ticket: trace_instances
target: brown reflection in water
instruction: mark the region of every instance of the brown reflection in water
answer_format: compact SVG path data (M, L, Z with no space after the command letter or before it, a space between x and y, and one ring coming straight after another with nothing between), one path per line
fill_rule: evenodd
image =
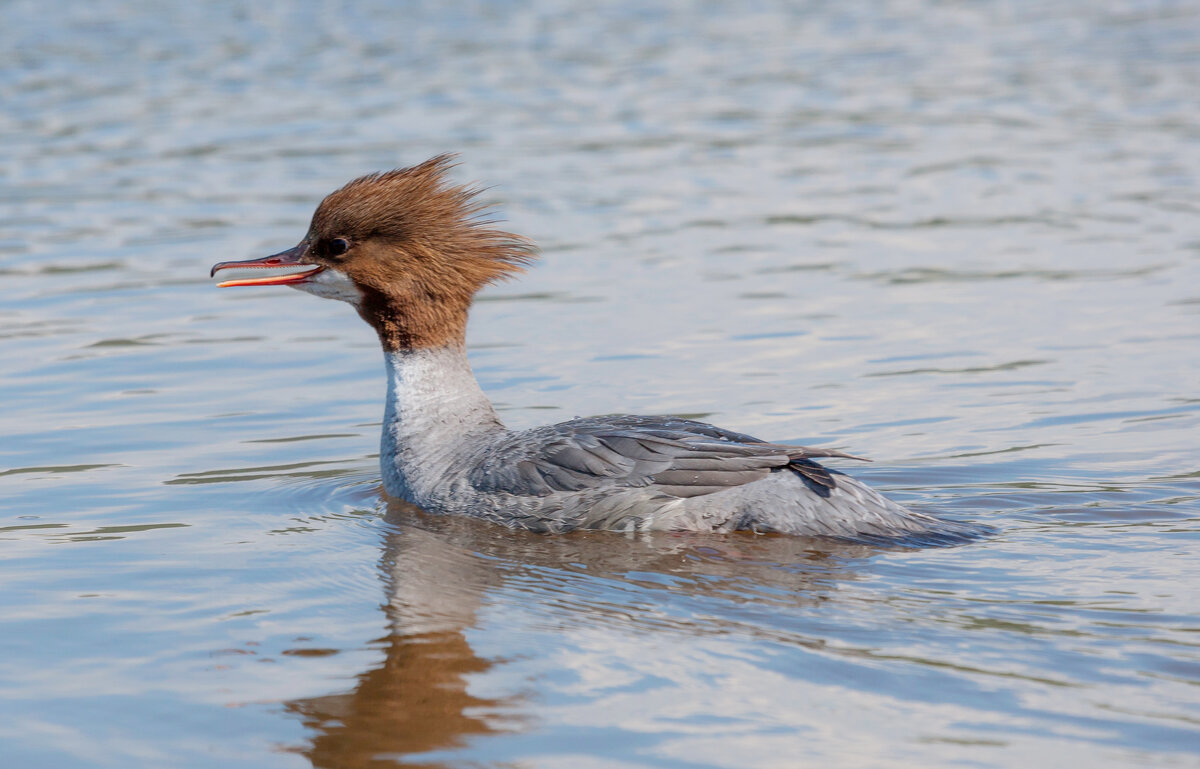
M496 704L468 694L465 675L486 671L491 664L475 656L460 632L437 632L413 636L391 635L387 640L384 665L360 675L353 692L288 702L287 710L302 716L304 724L315 733L310 745L300 750L315 767L349 769L398 765L401 757L459 745L466 737L493 732L483 720L466 714L470 708ZM437 764L404 763L408 766L441 766Z
M564 623L605 621L635 625L644 630L693 633L758 632L738 620L716 617L671 619L625 604L619 587L598 601L579 595L573 579L601 579L644 587L647 575L669 575L673 581L663 591L718 596L725 602L811 604L829 599L840 582L855 578L853 564L877 550L863 545L834 545L791 537L744 535L653 534L631 537L609 532L580 532L555 537L515 531L467 518L431 516L410 505L392 502L386 516L391 527L380 564L389 600L385 608L392 632L382 641L384 664L360 674L351 692L293 701L286 705L313 733L310 744L295 749L321 769L350 769L407 766L440 767L435 763L413 763L406 757L462 745L470 738L520 727L511 715L520 701L482 699L468 693L468 676L488 671L494 663L476 656L463 634L476 623L476 614L486 597L511 579L539 568L566 580L557 584L541 581L530 601L555 599ZM769 587L768 591L746 589L754 585Z
M489 670L491 663L476 656L462 633L475 623L475 612L494 577L461 537L445 537L436 530L402 525L401 520L430 517L411 505L393 502L387 519L396 524L386 539L381 565L388 601L385 607L391 633L381 641L385 657L382 665L360 674L352 692L287 702L287 711L298 714L314 734L309 745L297 750L308 757L314 767L337 769L396 766L404 757L460 745L469 737L494 731L482 718L468 713L493 708L501 703L471 696L467 690L467 676ZM404 762L405 766L441 766Z

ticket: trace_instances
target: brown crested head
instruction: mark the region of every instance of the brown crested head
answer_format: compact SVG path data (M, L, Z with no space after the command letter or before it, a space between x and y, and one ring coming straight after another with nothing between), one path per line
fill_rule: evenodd
M386 350L400 350L461 344L464 339L468 308L475 293L485 285L518 274L537 257L532 242L496 228L485 216L487 206L478 200L479 189L454 184L446 178L454 157L443 154L416 166L362 176L327 196L317 208L304 243L304 261L323 266L326 272L341 273L356 287L362 298L354 302L363 318L376 329ZM311 279L296 287L331 296L336 294L321 290L321 281Z

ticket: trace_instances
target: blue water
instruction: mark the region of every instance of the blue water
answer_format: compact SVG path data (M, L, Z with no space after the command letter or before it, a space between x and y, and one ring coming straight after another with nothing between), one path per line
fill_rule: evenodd
M474 4L100 3L4 3L0 19L0 765L18 767L592 767L1182 766L1200 763L1200 12L1190 3L997 2ZM445 150L462 153L456 179L481 182L512 228L542 245L541 264L520 281L488 289L473 310L469 354L484 387L513 427L610 412L683 414L770 439L842 448L876 461L847 469L909 506L995 526L996 537L955 549L887 550L754 535L533 535L418 512L381 496L376 455L384 385L376 339L348 307L278 288L215 290L208 267L294 246L321 196L358 174L417 162Z

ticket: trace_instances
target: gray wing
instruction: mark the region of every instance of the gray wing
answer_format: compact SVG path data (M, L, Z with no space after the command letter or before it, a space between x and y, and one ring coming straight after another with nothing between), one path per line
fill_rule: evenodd
M837 485L832 473L813 461L814 457L860 458L833 450L773 444L749 436L686 419L666 417L610 416L582 419L506 435L499 445L490 445L486 460L470 474L470 481L479 491L545 496L557 491L654 486L656 491L673 497L690 497L708 494L762 479L772 471L787 468L804 477L809 484L828 490Z

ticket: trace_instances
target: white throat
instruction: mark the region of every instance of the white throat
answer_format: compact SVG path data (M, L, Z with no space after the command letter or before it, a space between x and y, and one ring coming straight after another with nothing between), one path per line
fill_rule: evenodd
M346 274L340 270L332 268L326 268L300 283L292 284L291 287L324 298L344 301L356 307L361 306L363 299L362 292Z
M461 461L482 438L503 429L490 402L479 386L472 372L464 348L454 347L385 352L388 384L380 457L385 489L391 494L421 505L426 504L449 483Z

